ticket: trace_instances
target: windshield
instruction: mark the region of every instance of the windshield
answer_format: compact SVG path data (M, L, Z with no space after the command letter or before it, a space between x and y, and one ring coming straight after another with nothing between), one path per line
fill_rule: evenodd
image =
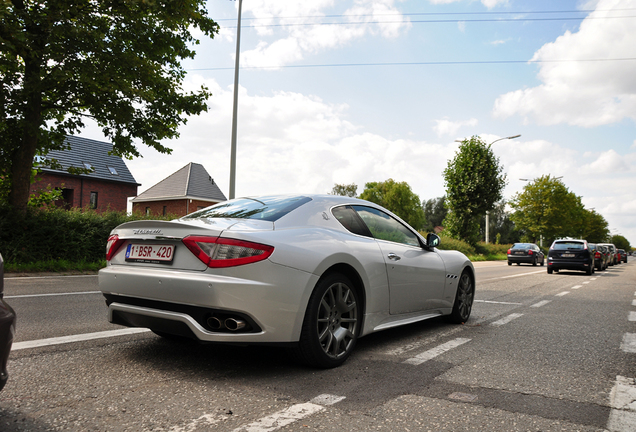
M205 218L226 218L255 219L273 222L279 219L290 212L311 200L311 198L303 196L290 197L288 196L264 196L266 197L248 198L240 198L220 203L185 216L181 220Z
M585 243L577 242L557 242L553 244L553 249L558 250L565 250L574 249L581 250L585 249L584 244Z

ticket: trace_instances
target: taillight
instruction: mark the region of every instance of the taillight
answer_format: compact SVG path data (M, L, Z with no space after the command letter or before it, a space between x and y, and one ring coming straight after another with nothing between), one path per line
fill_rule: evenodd
M601 256L600 252L596 251L598 252L595 252L595 259L597 259L601 258Z
M507 254L511 254L511 249L508 249Z
M117 234L109 236L106 247L106 261L110 261L114 255L121 246L125 241L124 239L120 239Z
M182 239L182 241L189 250L200 260L209 267L216 268L220 268L238 266L261 261L269 257L274 252L274 247L257 243L225 238L201 236L189 236Z
M529 250L528 253L528 255L533 255L533 251L531 250Z

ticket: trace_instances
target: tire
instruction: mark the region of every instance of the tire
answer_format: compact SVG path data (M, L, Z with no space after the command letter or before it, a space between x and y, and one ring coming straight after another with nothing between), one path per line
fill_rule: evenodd
M537 260L538 259L534 258L532 264L533 266L537 266Z
M586 274L588 275L592 275L593 273L593 267L588 267L587 271L586 269Z
M310 298L303 323L300 340L295 352L296 358L307 365L320 368L331 368L339 366L347 360L355 346L360 330L362 311L354 286L347 277L339 273L332 273L324 277L319 281Z
M549 267L547 269L547 273L550 274L554 273L553 272L553 269Z
M511 266L512 264L509 260L508 262L508 266Z
M474 283L468 271L464 271L459 280L455 299L452 312L448 317L448 321L457 324L463 324L468 321L471 313L474 299L475 289Z
M543 258L540 265L543 266L544 266L545 262L545 258Z

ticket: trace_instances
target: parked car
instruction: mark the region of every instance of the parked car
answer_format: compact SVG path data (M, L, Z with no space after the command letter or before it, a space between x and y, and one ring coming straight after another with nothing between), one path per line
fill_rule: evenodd
M588 243L588 246L591 250L594 256L594 266L596 270L601 271L605 271L609 264L609 252L607 247L599 244Z
M542 267L545 262L545 255L537 245L532 243L515 243L507 252L508 265L524 263L529 263L536 266L539 262Z
M614 244L606 243L602 243L602 245L607 247L609 251L609 266L613 266L613 265L617 264L617 249Z
M0 390L5 387L8 377L7 364L15 333L16 315L13 309L8 305L4 299L4 263L1 253L0 255Z
M618 249L618 252L620 257L620 261L626 263L627 263L627 255L626 251L622 249Z
M147 327L160 336L189 338L204 342L243 344L257 343L288 346L298 359L313 366L326 368L341 365L352 352L358 338L377 331L444 315L455 324L469 320L475 292L475 273L471 262L461 252L437 250L441 238L432 233L425 238L398 217L380 206L363 200L332 195L304 195L300 196L271 196L236 199L220 203L173 221L136 221L123 224L113 230L107 242L107 266L99 272L99 286L107 301L109 322L131 327Z
M566 270L579 270L584 271L589 275L594 274L594 256L588 245L587 240L564 239L560 239L553 242L548 253L548 265L547 272L551 275L553 271Z

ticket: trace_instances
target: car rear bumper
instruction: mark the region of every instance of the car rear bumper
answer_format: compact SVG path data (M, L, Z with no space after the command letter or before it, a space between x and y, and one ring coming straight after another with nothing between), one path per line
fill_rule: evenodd
M0 391L5 385L8 378L7 365L9 356L15 333L16 317L15 313L11 307L6 302L0 298Z
M195 338L201 341L237 343L285 343L298 341L308 299L318 279L315 275L272 263L268 260L238 269L196 272L111 265L99 271L99 286L107 300L109 322L132 327L146 327L157 332ZM243 323L235 331L224 325L228 318ZM221 323L219 327L210 325L210 318ZM247 274L253 279L245 279Z
M514 263L533 263L536 258L538 262L538 260L539 259L534 256L530 256L524 255L525 256L508 255L507 259L508 259L509 262Z
M554 270L574 270L587 271L591 267L593 267L593 262L571 261L558 261L549 259L548 263L548 267Z

